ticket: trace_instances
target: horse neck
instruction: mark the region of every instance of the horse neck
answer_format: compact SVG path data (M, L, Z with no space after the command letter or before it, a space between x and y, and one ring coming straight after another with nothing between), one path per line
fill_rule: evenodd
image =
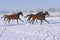
M41 15L44 17L47 15L45 14Z
M21 15L17 14L18 17Z

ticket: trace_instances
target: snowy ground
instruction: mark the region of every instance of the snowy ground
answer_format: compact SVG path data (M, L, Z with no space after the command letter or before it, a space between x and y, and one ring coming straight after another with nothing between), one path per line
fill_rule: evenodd
M27 22L26 23L26 18L21 17L22 20L23 18L24 22L24 23L19 20L19 24L17 24L15 20L10 22L10 24L4 22L1 18L1 16L4 14L0 14L0 40L60 40L60 17L50 17L46 18L49 22L49 24L44 21L42 24L43 25L40 25L40 21L39 20L36 24L36 21L33 25ZM26 14L25 13L25 15L26 15Z

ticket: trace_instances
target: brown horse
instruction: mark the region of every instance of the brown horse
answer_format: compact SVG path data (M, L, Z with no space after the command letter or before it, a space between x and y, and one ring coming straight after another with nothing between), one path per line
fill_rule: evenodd
M37 13L37 14L29 14L24 17L25 18L28 17L27 21L29 21L30 24L32 20L31 19L33 15L34 16L34 15L41 15L43 13L42 11ZM36 22L37 22L37 19ZM30 20L31 20L31 21Z
M19 16L22 15L23 17L23 13L21 12L16 13L18 14L7 15L3 15L2 19L4 16L4 22L6 18L7 19L6 22L8 21L9 24L11 20L17 20L17 24L18 23L18 19L22 21L23 22L22 18L21 20Z
M5 21L6 20L8 19L6 18L10 15L6 15L6 14L2 16L1 19L4 18L3 20ZM11 15L16 15L16 13L14 13Z
M35 19L38 20L42 21L41 22L40 24L42 24L43 20L44 20L49 23L45 18L47 14L48 16L51 15L47 12L44 12L46 13L42 13L41 15L36 15L32 16L32 25L34 23Z

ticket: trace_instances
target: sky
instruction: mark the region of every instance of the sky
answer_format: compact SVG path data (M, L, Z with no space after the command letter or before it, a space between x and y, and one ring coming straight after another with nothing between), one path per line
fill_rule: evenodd
M30 9L34 10L39 8L42 9L55 8L60 8L60 0L0 0L0 10L30 10Z

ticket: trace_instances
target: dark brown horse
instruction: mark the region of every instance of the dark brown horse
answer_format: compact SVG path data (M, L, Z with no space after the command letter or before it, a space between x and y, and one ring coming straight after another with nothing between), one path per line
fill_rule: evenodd
M23 22L22 18L21 20L19 16L22 15L23 17L23 13L22 12L18 12L17 14L5 15L3 15L2 19L4 16L4 22L6 18L7 19L6 22L8 21L9 24L11 20L17 20L17 24L18 23L18 19L22 21Z
M40 12L39 12L36 14L29 14L24 17L24 18L28 17L27 22L28 20L30 24L32 20L31 21L32 16L36 15L40 15L44 12L42 11ZM37 23L37 20L36 21Z
M32 25L34 23L35 19L38 20L42 21L41 22L40 24L42 24L43 20L44 20L49 23L46 19L45 20L46 15L51 15L47 12L44 13L43 12L40 16L39 14L37 15L32 16Z

